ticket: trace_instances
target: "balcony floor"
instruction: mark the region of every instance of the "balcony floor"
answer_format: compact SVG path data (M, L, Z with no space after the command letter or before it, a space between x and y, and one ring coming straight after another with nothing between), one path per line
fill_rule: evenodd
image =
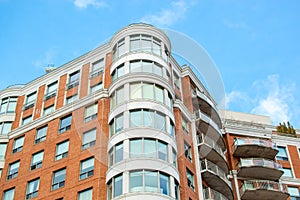
M244 200L286 200L289 196L289 194L282 192L274 190L260 189L254 189L252 190L247 190L242 194L241 199Z
M274 158L278 152L279 151L275 149L270 147L266 147L258 145L252 144L245 144L243 145L238 145L235 150L233 154L234 156L239 157L245 158L246 157L253 157L270 159L274 159Z
M251 166L247 167L241 167L238 171L238 176L240 177L258 179L262 179L275 181L279 179L282 176L283 172L283 171L273 168L258 166Z

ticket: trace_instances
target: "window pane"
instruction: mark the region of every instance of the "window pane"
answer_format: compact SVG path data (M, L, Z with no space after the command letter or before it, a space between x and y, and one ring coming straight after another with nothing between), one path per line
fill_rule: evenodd
M284 168L282 169L284 172L282 176L285 177L293 177L291 169L287 168Z
M155 63L154 64L154 73L160 76L162 76L162 67L159 65Z
M15 112L15 110L17 102L17 98L13 97L12 99L12 96L9 100L9 103L7 112Z
M94 168L94 158L89 158L89 159L82 161L81 162L81 174L87 172L92 171Z
M169 177L165 175L161 174L160 175L160 191L162 194L169 195Z
M147 110L143 110L143 114L144 124L145 127L154 127L154 121L155 117L154 116L154 112L152 111Z
M5 135L9 133L11 130L12 122L4 122L2 132L2 134L6 134Z
M143 176L142 172L130 172L130 192L138 192L143 191Z
M160 41L154 39L153 46L153 53L154 53L160 56L162 54L160 53L161 51Z
M89 131L88 131L84 133L83 132L82 142L83 144L87 144L96 140L96 129L94 129Z
M167 146L166 144L159 141L158 144L158 158L162 160L167 161Z
M103 70L104 63L104 59L101 59L97 61L92 64L92 72L99 70L103 69L101 70Z
M156 158L156 141L154 140L149 139L145 139L144 142L144 153L145 157L149 157Z
M118 67L117 72L117 76L120 77L124 75L125 74L125 70L124 65L123 63L122 65Z
M141 139L137 139L135 140L130 140L130 157L133 158L137 157L141 157L142 153L142 141Z
M48 94L49 94L57 90L57 81L53 83L49 85L48 84L47 93Z
M125 96L124 93L124 88L123 87L119 89L116 91L116 98L117 104L119 104L123 102L124 102L125 98L123 97Z
M133 99L137 99L142 97L141 92L142 94L141 85L140 83L133 83L135 84L130 84L130 98Z
M136 110L138 111L130 111L130 127L141 127L142 125L142 114L141 110Z
M1 143L0 144L0 160L4 160L4 156L5 158L7 144Z
M137 72L141 72L141 64L140 60L136 60L138 61L131 61L130 64L130 72L132 73Z
M4 190L3 200L13 200L14 198L14 190L16 189L13 188L5 191Z
M130 51L135 51L139 50L139 48L140 36L138 35L132 35L134 36L130 36Z
M119 115L121 116L117 116L115 120L116 122L115 134L116 133L117 133L123 130L124 126L124 122L123 115Z
M36 97L36 92L35 92L33 93L32 93L28 95L27 96L26 103L29 103L35 101Z
M152 73L153 71L152 66L152 62L150 61L142 61L142 71L145 72Z
M30 199L37 196L38 195L37 193L39 185L39 179L38 179L28 182L27 190L26 194L26 198L27 196L29 200L30 197Z
M123 143L116 145L115 154L115 163L119 162L123 160Z
M147 83L143 83L143 89L142 87L143 93L143 98L148 99L154 99L154 85L152 84Z
M16 149L23 146L24 141L24 137L24 136L17 139L15 139L14 144L14 149Z
M71 124L72 120L72 115L70 115L66 117L61 119L60 124L60 132L63 132L70 129Z
M2 99L0 113L5 113L7 109L8 105L8 99L6 98L4 99Z
M97 112L98 104L94 104L90 106L85 109L85 117L87 117L97 114Z
M142 47L142 51L152 52L151 51L151 36L142 35L141 45Z
M145 171L145 191L156 192L158 191L158 181L157 172Z
M291 195L289 196L298 197L300 196L299 191L300 190L296 187L288 187L288 193Z
M156 86L155 89L155 99L160 102L163 103L164 103L164 93L163 88L159 87L160 86Z
M42 150L41 152L34 154L33 153L31 164L33 165L38 163L42 161L43 159L44 152Z
M38 142L40 142L41 138L45 138L47 133L47 128L49 127L46 126L44 127L43 127L39 129L37 129L36 135L36 139L35 139L37 143L37 139L38 140L40 140Z
M79 192L78 197L79 200L92 200L92 189L89 189L81 192Z
M79 80L79 71L76 72L72 74L70 74L69 79L69 83L71 83Z
M122 175L118 175L120 176L114 178L114 197L118 197L116 196L122 195L123 192L122 187L123 189L122 182L123 182L122 179Z
M155 128L160 129L166 131L166 127L165 126L166 122L165 121L165 116L161 115L163 114L156 113L155 118Z
M66 169L61 169L63 170L60 170L54 173L53 180L53 184L61 182L65 180L66 173Z

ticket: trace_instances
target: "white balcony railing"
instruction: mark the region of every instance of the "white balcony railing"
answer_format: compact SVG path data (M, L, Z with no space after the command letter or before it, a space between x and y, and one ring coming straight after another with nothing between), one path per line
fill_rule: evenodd
M282 166L278 163L271 160L264 159L260 158L249 158L245 159L241 158L238 165L239 165L240 168L243 167L258 166L272 168L280 170L282 169Z
M218 152L219 156L220 154L225 161L226 159L224 152L220 146L212 139L207 136L206 136L203 134L198 134L197 137L197 141L198 145L202 144L202 143L206 144L211 147Z
M212 172L216 175L220 177L225 183L231 187L231 183L228 179L226 173L218 166L210 161L206 159L202 160L201 161L201 171L203 171L207 170Z

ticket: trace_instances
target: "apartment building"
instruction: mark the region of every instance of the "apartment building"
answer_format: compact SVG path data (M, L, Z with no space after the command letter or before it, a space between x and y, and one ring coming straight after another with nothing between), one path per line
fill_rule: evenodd
M132 24L120 30L105 44L24 85L14 85L0 91L0 195L3 200L24 199L83 200L130 199L169 199L229 199L276 199L299 198L299 183L300 169L299 152L300 145L298 137L289 137L276 134L267 117L261 117L224 111L219 115L216 103L194 72L187 66L181 67L171 53L171 41L161 30L146 24Z

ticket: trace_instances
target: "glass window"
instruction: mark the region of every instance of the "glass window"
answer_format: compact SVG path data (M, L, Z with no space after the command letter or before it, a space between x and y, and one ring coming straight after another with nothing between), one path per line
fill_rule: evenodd
M284 172L282 176L283 177L288 177L292 178L293 177L292 170L289 168L282 168L282 169Z
M82 141L82 149L86 149L95 145L96 141L96 129L91 129L93 130L88 131L84 133L83 132Z
M26 199L31 199L38 196L38 192L39 184L40 179L39 178L28 182L27 186L26 195Z
M92 64L92 73L100 71L101 72L103 72L104 64L104 59L103 58L97 61Z
M64 186L65 184L66 172L66 168L62 168L64 169L61 169L57 171L56 170L53 174L52 181L52 190L55 190L60 188Z
M122 195L123 191L123 183L122 174L114 178L114 197L116 197Z
M96 118L97 116L98 108L98 104L94 104L85 108L84 119L85 122L87 122L91 120Z
M150 139L144 139L144 153L145 157L149 157L154 158L158 157L156 155L156 140Z
M72 96L66 98L66 104L69 104L77 100L78 99L78 95L76 94Z
M290 200L298 200L300 196L299 190L298 187L292 187L289 186L287 187L288 191L289 195L290 193Z
M40 151L40 152L33 154L32 157L30 169L33 170L39 168L43 167L42 166L42 162L44 153L44 151Z
M43 115L47 115L53 112L54 110L54 105L52 105L46 108L44 108L43 113Z
M142 125L142 111L140 110L132 110L134 111L130 111L130 127L141 127Z
M130 172L130 192L138 192L143 191L143 175L142 171L138 171L136 172Z
M182 117L182 129L187 133L189 133L189 128L187 120L184 120L186 119Z
M188 169L186 167L186 173L188 185L193 191L194 189L194 176L192 172Z
M122 87L116 90L116 105L120 104L120 103L124 102L125 98L123 97L125 96L124 93L124 87Z
M152 68L153 62L151 61L146 60L142 60L142 72L151 73L153 73L153 69Z
M141 60L133 60L135 61L131 61L130 64L130 72L133 73L137 72L141 72Z
M144 172L145 180L145 191L152 192L157 192L158 190L158 174L159 173L150 171L146 171Z
M13 122L2 122L4 123L0 123L0 134L5 135L6 135L11 131L12 123Z
M143 114L144 126L147 127L154 127L155 118L154 115L154 111L147 110L143 110Z
M176 87L176 88L180 90L180 80L178 75L174 72L173 74L174 76L174 84Z
M99 83L90 87L90 93L94 93L95 92L103 89L103 84L101 83L103 82Z
M140 35L134 35L130 36L130 51L138 51L140 48Z
M12 189L6 190L4 191L3 196L3 200L14 200L14 194L15 188L10 188Z
M62 142L56 145L56 153L55 160L59 160L68 156L69 140Z
M156 63L154 63L154 70L153 68L154 74L161 76L163 76L163 70L162 66Z
M140 157L142 156L142 140L140 139L133 139L135 140L130 140L130 156L131 158Z
M6 152L7 144L5 143L0 143L0 160L4 160Z
M16 161L16 162L9 164L9 168L7 176L7 180L13 179L13 178L17 177L20 164L20 161Z
M156 113L155 118L155 128L166 131L166 121L165 116L159 113Z
M63 118L60 120L60 124L59 133L62 133L66 131L71 129L72 115L68 115L70 116L67 116Z
M48 126L44 126L44 127L37 129L35 139L35 144L39 143L46 140L46 138Z
M116 123L115 132L116 133L121 132L119 131L123 130L124 126L124 122L123 115L120 115L115 118Z
M159 87L160 86L155 86L155 100L160 102L163 103L164 103L164 92L163 88Z
M167 154L168 156L167 151L168 153L167 148L167 144L164 143L159 141L158 144L158 158L165 161L168 161L168 157Z
M26 100L26 104L30 104L35 102L36 98L36 92L34 92L32 93L28 95L27 94Z
M148 99L154 99L154 85L150 83L144 83L142 84L143 98Z
M47 88L47 94L49 94L56 93L57 89L57 84L58 86L57 82L58 83L56 80L55 82L48 85Z
M115 163L117 163L123 160L123 143L119 143L121 144L117 144L115 148Z
M79 71L77 71L69 75L69 83L73 83L79 81Z
M78 194L78 200L91 200L93 199L92 192L92 188L82 191L81 190Z
M141 41L141 45L142 51L152 52L151 51L151 36L146 35L142 35Z
M185 155L188 160L192 161L191 147L190 146L188 143L184 142L184 145Z
M176 169L177 165L177 155L175 150L173 148L172 150L172 159L173 165Z
M24 142L24 136L23 136L21 137L20 137L14 140L14 143L12 152L15 153L22 151Z
M133 99L137 99L142 98L142 88L140 83L132 83L134 84L130 84L130 98Z
M7 113L14 113L15 111L16 106L17 102L17 97L9 97L2 99L0 107L0 114Z
M124 64L122 64L116 68L112 73L112 80L113 82L118 78L124 75L125 73L125 71Z
M287 151L286 153L286 148L285 147L281 147L279 146L277 147L279 152L277 153L276 158L278 160L283 160L287 161L288 160Z
M161 48L160 41L158 39L154 38L153 39L153 53L159 56L161 56Z
M90 177L94 175L94 158L92 157L93 158L89 158L85 160L81 161L80 166L80 180Z
M22 125L28 124L28 123L32 121L32 115L31 115L27 117L22 119Z
M118 46L119 56L118 54L119 57L123 55L124 53L125 55L125 40L123 39L118 42Z
M168 195L170 194L169 187L169 176L162 174L160 174L160 192L163 194Z

